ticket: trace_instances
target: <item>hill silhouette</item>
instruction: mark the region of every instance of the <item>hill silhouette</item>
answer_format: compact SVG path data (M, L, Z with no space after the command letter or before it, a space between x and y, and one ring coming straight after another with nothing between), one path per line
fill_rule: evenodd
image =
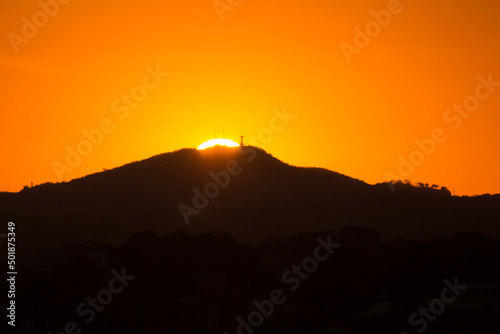
M161 235L167 235L182 229L188 234L202 234L217 230L225 231L242 243L256 244L270 237L288 237L308 231L339 231L344 227L356 226L375 229L384 239L401 237L407 239L428 238L436 236L449 236L463 232L478 232L494 237L500 236L500 196L453 197L446 188L418 187L400 182L394 185L396 191L392 192L387 183L372 185L326 169L292 166L282 162L261 149L249 146L242 148L215 147L205 150L185 149L163 154L67 182L54 184L48 183L25 189L18 193L0 193L0 218L22 221L18 231L30 246L24 250L29 253L47 247L53 247L77 240L94 240L99 243L119 244L138 231L149 230ZM204 195L203 208L197 208L193 201L197 193L194 188ZM211 183L217 185L218 190L212 187L213 199L205 195L205 187ZM180 204L193 209L187 220L180 210ZM227 172L231 167L234 175Z
M233 148L215 147L207 150L182 149L63 183L38 185L16 193L0 193L0 218L16 223L16 265L20 273L16 281L17 333L62 333L69 328L94 333L366 333L413 333L428 328L425 333L498 333L496 319L500 297L498 259L500 252L499 224L500 196L453 197L446 188L397 182L393 192L387 183L372 185L326 169L290 166L256 147ZM436 321L409 321L409 317L434 305L450 281L465 285L443 314L435 310ZM274 291L281 291L285 299L269 308ZM257 311L262 312L262 321L252 329ZM0 255L7 263L7 251ZM8 291L5 279L2 288Z

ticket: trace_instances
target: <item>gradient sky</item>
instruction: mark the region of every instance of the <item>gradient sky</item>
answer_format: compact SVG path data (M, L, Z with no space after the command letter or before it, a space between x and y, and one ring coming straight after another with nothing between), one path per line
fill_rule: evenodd
M397 8L388 1L274 0L245 0L224 13L222 22L211 0L146 0L68 1L44 24L39 1L1 0L0 5L0 156L0 191L19 191L25 185L58 181L53 162L66 165L67 146L75 149L85 138L83 130L91 131L103 125L108 131L88 155L62 176L65 181L161 153L198 145L214 137L214 133L239 142L239 135L257 138L254 143L280 159L293 165L324 167L372 183L384 182L387 170L397 176L400 156L406 159L418 148L414 141L429 139L436 128L442 129L446 137L405 179L444 186L461 195L500 193L500 130L500 86L490 93L468 117L445 121L446 111L476 93L480 76L500 82L500 4L497 0L455 1L403 0ZM399 9L379 32L374 31L370 43L353 54L349 63L340 47L341 43L354 45L355 27L362 29L375 18L370 12L384 10L389 7ZM266 143L258 139L259 132L265 138L277 111L296 115ZM126 114L120 99L145 83L149 88L147 96ZM14 47L12 35L23 36L24 16L32 23L34 14L40 25L37 32L24 30L31 37ZM158 85L148 73L158 68L167 74Z

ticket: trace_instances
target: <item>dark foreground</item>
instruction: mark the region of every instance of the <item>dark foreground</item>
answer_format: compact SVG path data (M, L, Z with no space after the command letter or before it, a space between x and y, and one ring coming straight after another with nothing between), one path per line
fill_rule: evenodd
M423 241L390 240L382 242L374 230L352 227L339 232L304 233L285 240L272 238L254 247L239 244L225 232L215 231L209 234L189 236L182 231L161 238L152 232L135 233L121 246L92 245L88 242L74 242L57 249L44 251L39 257L18 260L15 333L301 333L497 333L500 308L499 270L500 240L473 233L466 233Z

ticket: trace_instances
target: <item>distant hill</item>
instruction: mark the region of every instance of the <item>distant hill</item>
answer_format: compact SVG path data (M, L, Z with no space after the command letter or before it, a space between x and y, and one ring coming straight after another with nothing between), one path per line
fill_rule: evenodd
M407 239L424 238L473 231L496 237L500 236L500 195L469 197L453 197L448 190L412 186L401 182L394 185L396 191L392 192L386 183L372 185L326 169L297 167L284 163L259 148L251 147L237 148L216 147L202 151L185 149L155 156L151 158L63 183L39 185L16 193L0 193L0 218L17 221L19 237L27 246L26 251L30 252L76 240L94 240L101 243L119 244L136 231L151 230L161 235L183 230L189 234L205 233L223 229L242 243L259 243L270 236L285 237L308 231L340 230L344 226L359 226L375 229L384 239L402 237ZM193 202L195 188L204 194L208 183L209 203L202 209L197 209ZM197 212L187 217L188 207ZM179 207L184 208L184 218Z

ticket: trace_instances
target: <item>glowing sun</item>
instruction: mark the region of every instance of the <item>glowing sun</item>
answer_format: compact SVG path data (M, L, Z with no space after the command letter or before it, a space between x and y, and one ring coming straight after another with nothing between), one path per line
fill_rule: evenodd
M219 146L236 147L240 146L239 144L231 140L227 139L212 139L208 141L207 141L197 147L198 150L202 150L207 148L219 145Z

